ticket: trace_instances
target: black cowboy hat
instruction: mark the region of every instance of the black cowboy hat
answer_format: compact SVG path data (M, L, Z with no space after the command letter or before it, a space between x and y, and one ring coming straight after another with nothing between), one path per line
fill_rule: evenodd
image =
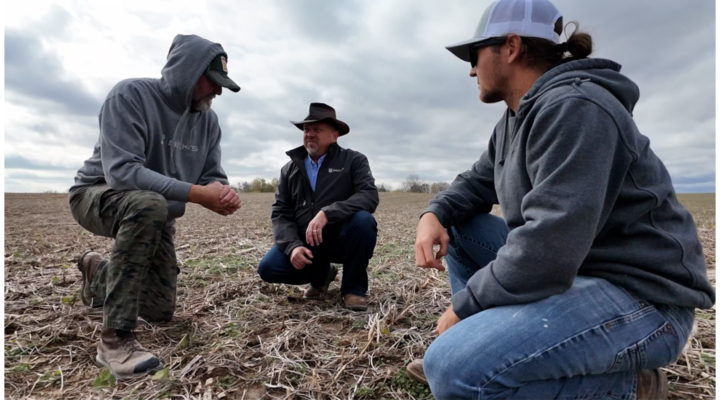
M309 109L309 115L302 121L289 121L301 130L304 130L304 123L323 122L327 122L333 125L338 131L340 136L347 134L349 131L349 126L345 123L337 119L336 118L336 113L334 108L324 103L311 103Z

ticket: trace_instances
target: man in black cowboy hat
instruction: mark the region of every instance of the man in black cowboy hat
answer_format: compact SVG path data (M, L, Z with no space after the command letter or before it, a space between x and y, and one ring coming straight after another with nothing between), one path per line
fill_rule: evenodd
M259 276L266 282L298 285L310 283L311 287L305 293L305 298L316 299L323 297L338 271L332 263L343 263L343 273L340 291L346 307L356 311L366 310L367 303L365 298L368 286L367 267L376 243L377 225L372 215L379 202L378 192L366 157L361 153L340 147L336 140L350 131L348 125L337 119L334 108L322 103L311 103L308 117L292 124L304 131L303 145L286 153L292 159L282 169L272 208L273 233L275 244L258 265Z

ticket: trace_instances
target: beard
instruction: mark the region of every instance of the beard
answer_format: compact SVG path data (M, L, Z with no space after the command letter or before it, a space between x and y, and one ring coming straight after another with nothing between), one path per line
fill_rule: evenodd
M504 100L504 95L501 91L497 90L486 90L481 92L479 97L482 102L488 104L498 103Z
M311 142L304 145L304 146L306 150L309 155L314 155L319 152L319 148L317 144L313 142Z
M215 96L213 95L209 95L200 100L195 104L194 103L194 108L196 111L205 112L211 109L212 101Z
M508 77L504 75L500 72L499 61L495 57L487 81L492 85L491 87L482 89L479 97L482 103L491 104L504 101L506 96L505 90L508 86Z

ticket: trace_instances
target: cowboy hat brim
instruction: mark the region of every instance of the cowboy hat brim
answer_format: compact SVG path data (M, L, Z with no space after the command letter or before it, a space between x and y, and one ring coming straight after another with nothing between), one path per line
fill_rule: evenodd
M336 127L339 133L339 137L349 133L350 128L347 124L337 119L326 117L327 118L305 120L301 121L289 121L294 125L300 130L304 130L304 124L309 123L329 121Z

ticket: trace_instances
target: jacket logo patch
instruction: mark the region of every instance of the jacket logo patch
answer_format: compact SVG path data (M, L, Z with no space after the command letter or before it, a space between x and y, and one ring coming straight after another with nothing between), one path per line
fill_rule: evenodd
M189 150L195 152L199 151L197 146L186 145L174 140L170 140L168 143L168 146L178 149L183 150Z
M345 169L344 168L338 169L329 168L328 171L330 173L337 172L341 172Z

